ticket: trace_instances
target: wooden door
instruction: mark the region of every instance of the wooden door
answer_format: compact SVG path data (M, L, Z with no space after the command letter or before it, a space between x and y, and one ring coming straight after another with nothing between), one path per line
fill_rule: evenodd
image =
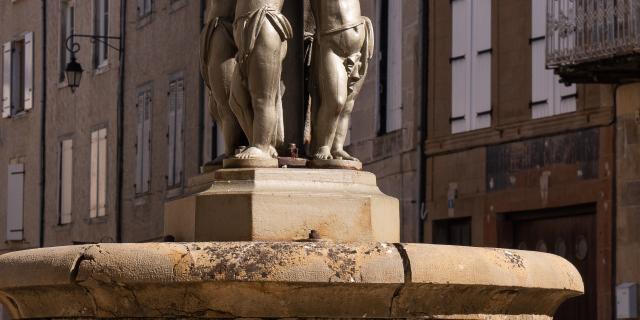
M576 266L582 277L585 284L585 295L571 299L563 304L558 310L554 319L559 320L584 320L597 319L596 286L596 218L594 211L580 214L571 214L570 210L559 209L558 211L533 214L522 214L512 215L513 245L514 249L538 251L546 252L562 256Z

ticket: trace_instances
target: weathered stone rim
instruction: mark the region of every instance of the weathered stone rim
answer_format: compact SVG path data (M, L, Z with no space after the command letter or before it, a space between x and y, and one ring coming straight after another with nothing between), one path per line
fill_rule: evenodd
M40 249L17 252L0 256L0 299L15 318L72 317L164 317L177 314L187 317L318 318L340 317L403 318L437 315L434 319L487 319L475 317L483 314L502 315L509 319L544 319L552 315L562 302L584 291L578 271L564 259L548 254L510 250L410 244L362 243L345 244L322 241L315 242L160 243L154 244L104 244ZM52 307L58 298L77 302L65 309ZM240 297L252 297L267 306L259 310L249 301L243 301ZM536 315L540 318L523 318L519 315ZM44 300L51 304L46 308L41 307ZM227 296L226 291L235 293L233 297ZM109 309L117 304L121 306L115 310ZM362 300L373 305L363 306Z

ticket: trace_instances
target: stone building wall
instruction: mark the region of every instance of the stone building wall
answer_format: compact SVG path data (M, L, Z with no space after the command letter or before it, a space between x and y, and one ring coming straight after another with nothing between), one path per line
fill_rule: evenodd
M535 226L534 221L550 221L561 216L594 217L593 242L588 243L588 251L597 263L583 275L589 281L588 298L598 319L610 319L612 312L611 276L614 268L612 235L613 209L612 187L614 179L613 87L603 85L578 85L576 111L538 119L532 119L532 92L531 1L491 1L491 125L487 128L452 134L452 27L452 1L430 1L428 135L426 146L428 156L427 183L428 218L425 224L425 241L432 242L463 244L543 250L562 255L556 244L571 236L568 228L550 243L546 243L542 234L532 231L526 235L539 241L532 244L516 243L514 225ZM582 216L582 205L589 205L588 214ZM459 236L456 232L466 233L469 238Z
M38 247L40 243L40 232L39 228L40 214L40 137L41 99L43 91L41 73L37 71L42 69L42 53L43 43L41 15L42 5L40 1L20 0L16 1L0 1L0 47L8 42L24 38L24 33L33 32L33 66L35 71L33 81L33 109L14 115L9 118L0 118L0 217L2 217L0 224L0 253L12 250L17 250ZM23 240L7 241L7 232L6 217L8 197L9 165L19 163L24 164L24 189L19 191L24 196L23 221ZM5 72L1 58L0 60L0 83L5 85L2 76Z

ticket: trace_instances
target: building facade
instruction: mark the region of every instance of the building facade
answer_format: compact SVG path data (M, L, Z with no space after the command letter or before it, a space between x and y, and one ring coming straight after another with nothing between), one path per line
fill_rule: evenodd
M437 243L497 247L543 251L563 256L580 270L586 285L586 295L568 302L559 310L558 319L612 319L615 299L612 295L614 264L613 226L615 201L613 190L616 175L614 88L609 85L563 85L553 71L546 69L547 1L442 0L430 1L429 20L428 136L427 143L428 214L425 240Z

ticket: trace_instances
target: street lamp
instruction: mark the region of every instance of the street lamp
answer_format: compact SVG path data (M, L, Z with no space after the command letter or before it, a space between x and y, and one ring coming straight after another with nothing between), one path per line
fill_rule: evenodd
M73 54L70 61L67 65L65 71L66 76L68 84L73 94L78 87L79 87L82 76L83 71L84 71L80 63L78 63L76 59L75 54Z
M73 94L80 85L82 74L84 71L81 64L76 60L76 55L80 50L80 44L74 41L76 37L83 38L89 38L92 43L96 41L100 42L113 49L121 53L121 49L110 44L109 40L120 40L120 37L102 36L94 35L72 34L66 40L66 46L67 50L70 54L70 61L65 68L65 72L68 84Z

